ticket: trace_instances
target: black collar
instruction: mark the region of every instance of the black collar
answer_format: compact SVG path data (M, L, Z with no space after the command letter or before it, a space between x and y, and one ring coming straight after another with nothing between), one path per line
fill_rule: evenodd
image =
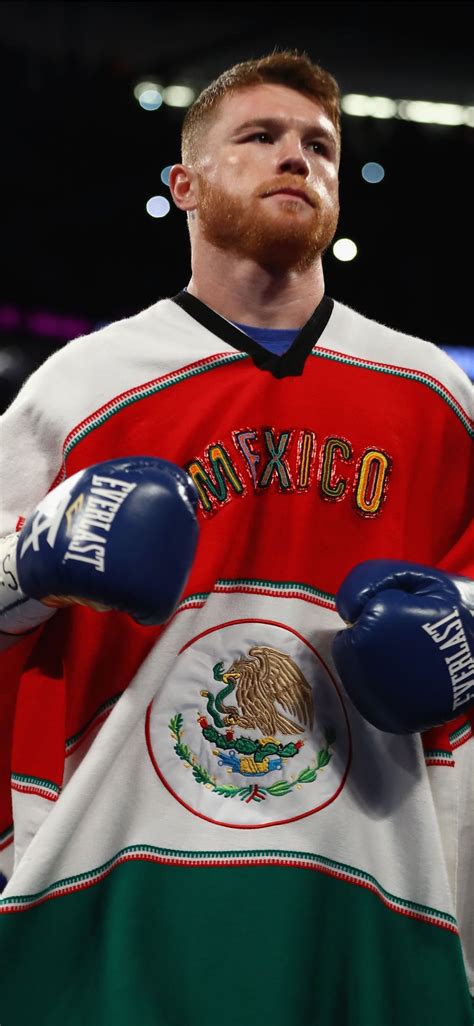
M325 294L320 302L287 351L282 355L277 355L266 350L244 333L197 298L183 289L171 299L195 320L233 348L248 354L259 369L270 373L277 379L289 376L300 376L303 372L307 356L319 339L330 318L335 302Z

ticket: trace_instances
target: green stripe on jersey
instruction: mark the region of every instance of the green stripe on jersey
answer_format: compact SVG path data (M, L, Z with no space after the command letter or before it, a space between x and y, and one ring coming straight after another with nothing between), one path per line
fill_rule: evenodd
M1 986L1 1026L167 1026L368 1026L447 1026L471 1026L470 1003L458 935L450 931L390 910L372 892L316 872L281 866L248 866L192 868L133 860L122 864L95 886L45 902L32 910L0 917L0 961L4 968Z

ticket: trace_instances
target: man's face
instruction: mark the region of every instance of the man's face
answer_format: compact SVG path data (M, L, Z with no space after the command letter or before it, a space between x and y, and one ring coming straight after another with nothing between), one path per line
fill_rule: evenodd
M198 173L198 216L203 236L216 247L247 257L270 269L284 271L291 269L302 271L310 267L331 242L336 230L339 211L338 194L339 151L336 130L319 103L285 86L263 84L243 89L223 99L208 133ZM299 190L305 198L279 191L285 189Z

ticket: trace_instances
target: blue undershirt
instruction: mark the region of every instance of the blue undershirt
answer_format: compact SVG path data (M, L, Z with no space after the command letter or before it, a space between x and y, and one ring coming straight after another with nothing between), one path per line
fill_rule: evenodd
M277 355L282 355L288 350L299 333L301 329L270 329L257 327L235 322L230 322L243 331L257 343L264 348Z
M270 329L252 326L236 322L229 322L240 329L262 347L277 355L283 355L291 346L301 329ZM183 291L188 291L186 286Z

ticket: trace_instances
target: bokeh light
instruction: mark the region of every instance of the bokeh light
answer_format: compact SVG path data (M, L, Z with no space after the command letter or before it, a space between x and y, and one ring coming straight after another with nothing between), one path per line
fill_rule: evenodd
M375 184L381 182L385 175L385 171L382 165L376 162L366 162L361 169L361 175L365 181L371 184Z
M157 82L147 81L142 81L135 86L134 91L134 95L142 109L151 111L159 109L163 103L162 88Z
M162 169L160 176L162 182L167 186L169 186L169 177L170 171L173 165L168 165Z
M152 197L147 201L146 206L147 213L154 218L161 218L167 215L170 209L170 204L167 198L163 196L157 195Z
M341 107L343 112L353 116L370 117L385 119L395 117L397 113L397 103L393 100L387 97L375 96L369 96L361 94L347 94L342 98Z
M346 238L341 238L336 241L332 248L332 252L336 259L342 262L348 262L352 260L356 257L358 251L355 243L353 240Z
M173 107L186 107L190 106L194 99L195 93L193 89L185 85L177 85L170 85L163 90L163 99L166 104Z

